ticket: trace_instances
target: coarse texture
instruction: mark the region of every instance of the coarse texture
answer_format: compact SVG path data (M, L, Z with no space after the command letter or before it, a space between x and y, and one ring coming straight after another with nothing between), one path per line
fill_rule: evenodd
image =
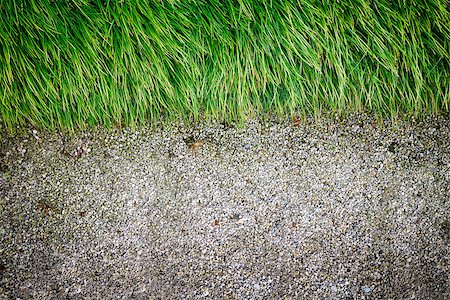
M278 0L269 1L239 0L215 1L191 0L152 1L146 0L109 1L91 0L0 1L0 123L5 123L10 129L29 124L48 129L73 129L85 126L152 123L162 117L172 120L208 118L231 121L241 120L266 112L288 114L294 112L312 116L326 111L341 114L361 111L389 117L404 114L418 116L449 112L450 92L450 19L449 1L444 0L391 1L387 0L294 1Z
M450 299L450 120L439 119L417 124L385 124L381 127L370 119L358 117L343 122L326 120L319 123L302 123L248 122L242 129L211 123L193 127L177 126L137 130L91 131L72 139L32 131L13 138L2 137L0 176L0 299Z

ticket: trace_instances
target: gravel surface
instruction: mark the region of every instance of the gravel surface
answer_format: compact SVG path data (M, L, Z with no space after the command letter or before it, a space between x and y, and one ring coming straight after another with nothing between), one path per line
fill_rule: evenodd
M450 299L450 120L430 119L423 123L378 124L364 117L355 117L344 122L323 120L319 123L307 122L294 126L288 122L250 122L239 128L217 124L163 127L136 130L118 129L111 131L95 130L71 137L32 130L12 137L2 134L0 171L0 299Z

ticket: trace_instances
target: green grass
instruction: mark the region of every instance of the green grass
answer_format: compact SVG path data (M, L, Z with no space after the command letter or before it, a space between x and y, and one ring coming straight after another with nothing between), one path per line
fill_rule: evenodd
M48 129L71 129L88 126L124 124L132 126L155 121L162 117L168 120L210 118L227 121L241 120L266 113L312 115L328 112L342 114L353 112L368 112L378 116L422 116L450 112L450 2L443 0L418 0L264 1L238 0L218 1L70 0L0 0L0 121L8 128L30 125Z

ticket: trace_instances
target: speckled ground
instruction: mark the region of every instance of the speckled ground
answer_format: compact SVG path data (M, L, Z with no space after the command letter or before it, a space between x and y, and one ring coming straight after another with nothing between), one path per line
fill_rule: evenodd
M11 138L2 133L0 172L0 299L450 299L450 120L431 119L424 123L379 124L364 117L355 117L344 122L323 120L319 123L306 122L296 126L287 122L251 122L240 128L216 124L133 130L122 129L109 132L95 130L69 138L57 134L46 134L31 130Z

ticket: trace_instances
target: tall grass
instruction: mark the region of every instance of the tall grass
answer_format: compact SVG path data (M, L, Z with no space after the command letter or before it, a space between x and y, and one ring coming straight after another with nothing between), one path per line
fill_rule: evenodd
M445 0L356 0L324 1L317 0L279 1L227 0L222 1L186 0L149 1L144 0L0 0L0 117L8 128L28 124L51 129L120 124L134 125L153 121L162 116L172 119L209 117L228 121L239 120L265 112L315 114L325 111L339 113L364 111L383 116L394 116L400 113L418 116L450 111L450 2Z

